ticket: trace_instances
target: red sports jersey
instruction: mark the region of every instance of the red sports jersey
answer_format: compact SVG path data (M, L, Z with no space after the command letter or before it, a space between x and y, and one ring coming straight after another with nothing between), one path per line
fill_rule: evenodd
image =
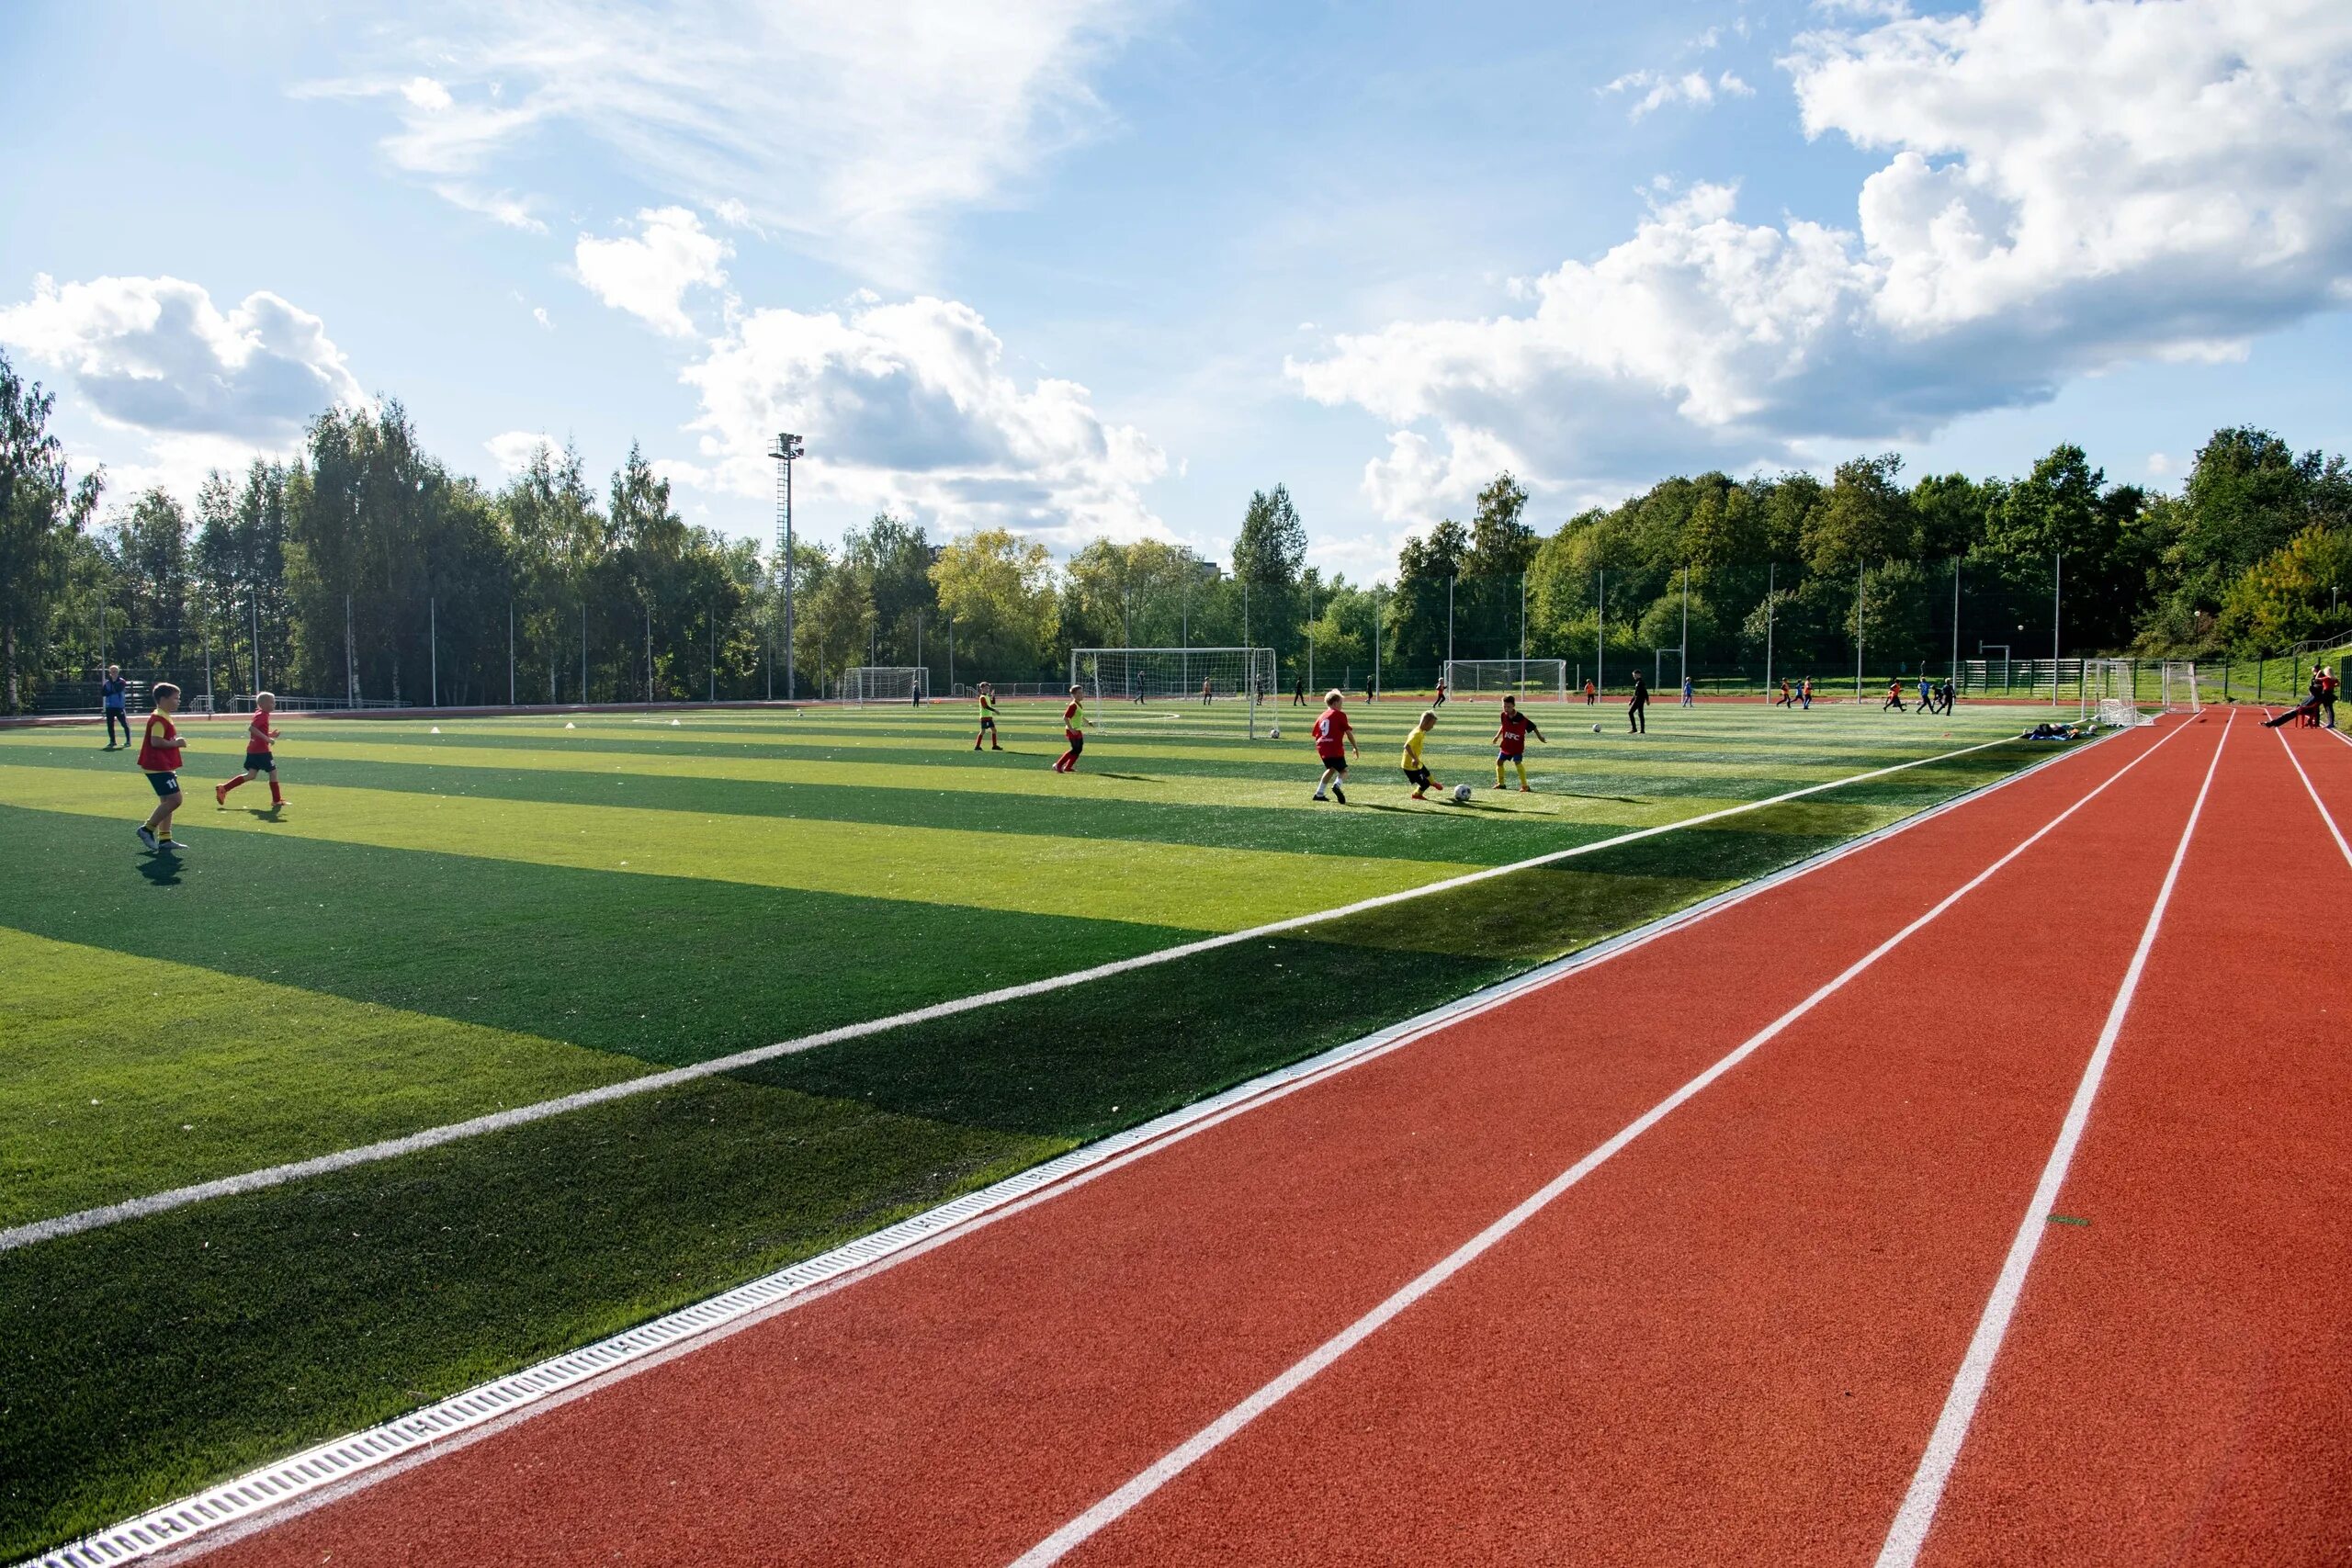
M1532 728L1532 720L1522 712L1512 710L1503 713L1500 721L1498 745L1501 752L1507 755L1518 755L1523 753L1528 731Z
M137 759L139 767L143 771L153 773L173 773L179 765L179 751L170 744L177 739L175 728L168 716L152 712L147 718L142 745Z
M1327 708L1314 723L1311 731L1319 756L1329 758L1343 755L1344 745L1352 727L1343 710Z
M253 754L271 751L271 735L268 725L270 716L257 712L250 723L246 750Z

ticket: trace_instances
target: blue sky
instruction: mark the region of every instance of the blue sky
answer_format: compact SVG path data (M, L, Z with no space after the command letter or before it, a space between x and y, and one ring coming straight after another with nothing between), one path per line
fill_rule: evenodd
M1530 481L1544 525L1673 471L1826 467L1856 451L1898 449L1913 470L2019 471L2059 439L2081 441L2114 479L2175 483L2199 440L2223 423L2267 424L2298 446L2346 447L2352 320L2352 8L2288 0L2222 7L2162 0L2018 0L1913 10L1887 2L1438 6L908 0L855 7L530 0L505 6L20 5L0 8L14 153L0 170L0 345L59 395L59 422L80 462L107 465L117 502L153 481L188 494L206 466L293 448L303 419L334 398L399 397L446 462L492 481L542 433L609 471L634 438L668 471L689 517L739 534L770 529L763 432L803 433L799 525L825 539L885 507L946 533L1004 523L1068 550L1097 534L1178 537L1221 555L1252 489L1288 483L1323 564L1363 575L1506 464Z

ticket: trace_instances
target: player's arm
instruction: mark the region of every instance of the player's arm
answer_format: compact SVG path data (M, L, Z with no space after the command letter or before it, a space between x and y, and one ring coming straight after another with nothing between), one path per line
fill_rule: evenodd
M1531 720L1530 730L1539 741L1548 744L1548 739L1539 727L1534 726Z

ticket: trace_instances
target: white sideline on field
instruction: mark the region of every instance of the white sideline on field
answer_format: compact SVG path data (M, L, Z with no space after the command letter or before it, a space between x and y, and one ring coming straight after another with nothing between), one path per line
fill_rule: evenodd
M427 1449L469 1442L519 1418L530 1407L567 1399L762 1321L853 1280L900 1263L1324 1078L1337 1075L1577 971L1597 965L1747 901L2081 753L2074 747L1782 869L1454 1001L1079 1149L859 1239L608 1338L481 1385L389 1423L312 1448L61 1548L37 1560L37 1568L110 1568L177 1549L216 1530L261 1529L261 1516L285 1508L312 1506L423 1461Z
M243 1194L376 1162L745 1068L789 1055L1051 992L1251 941L1303 929L1736 816L2014 742L2015 737L2003 738L1774 795L1320 911L1186 942L1070 973L1001 988L825 1031L332 1153L158 1192L0 1230L0 1252L51 1240L219 1198Z
M1676 1110L1736 1067L2011 863L2183 730L2177 727L1957 888L1671 1093L1449 1254L1116 1489L1017 1558L1011 1568L1047 1568L1122 1517L1492 1248Z
M1911 1482L1876 1561L1876 1568L1913 1568L1924 1545L2022 1293L2121 1029L2167 909L2233 723L2234 712L2226 722L2150 912L2041 1173Z

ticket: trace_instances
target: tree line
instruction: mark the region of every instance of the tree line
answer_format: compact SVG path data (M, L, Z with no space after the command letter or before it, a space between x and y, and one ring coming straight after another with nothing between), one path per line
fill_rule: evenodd
M792 658L805 696L853 664L925 665L933 682L1052 679L1073 646L1271 646L1290 682L1428 681L1445 657L1601 659L1614 670L1687 646L1693 669L1759 668L1768 637L1781 669L1838 668L1860 638L1876 668L1920 669L2007 644L2018 659L2047 655L2054 619L2065 651L2189 657L2282 646L2342 631L2352 577L2352 479L2342 457L2296 451L2269 431L2231 427L2204 444L2177 494L2109 482L2078 446L2060 445L2020 478L1905 477L1897 456L1860 457L1816 475L1673 477L1615 507L1582 511L1546 534L1528 521L1528 491L1507 472L1482 490L1467 522L1445 518L1405 541L1393 574L1367 584L1306 566L1306 527L1283 485L1250 496L1227 562L1163 541L1094 541L1058 564L1042 546L994 528L934 542L920 524L883 514L847 534L840 548L796 544ZM10 712L29 706L41 685L90 680L105 661L237 694L259 688L401 704L737 699L784 694L783 571L774 551L684 522L664 482L636 447L601 487L591 483L578 451L543 446L497 488L455 472L424 449L401 403L322 412L296 458L209 476L189 505L152 488L101 513L102 475L73 475L49 423L54 401L0 358L0 650Z

